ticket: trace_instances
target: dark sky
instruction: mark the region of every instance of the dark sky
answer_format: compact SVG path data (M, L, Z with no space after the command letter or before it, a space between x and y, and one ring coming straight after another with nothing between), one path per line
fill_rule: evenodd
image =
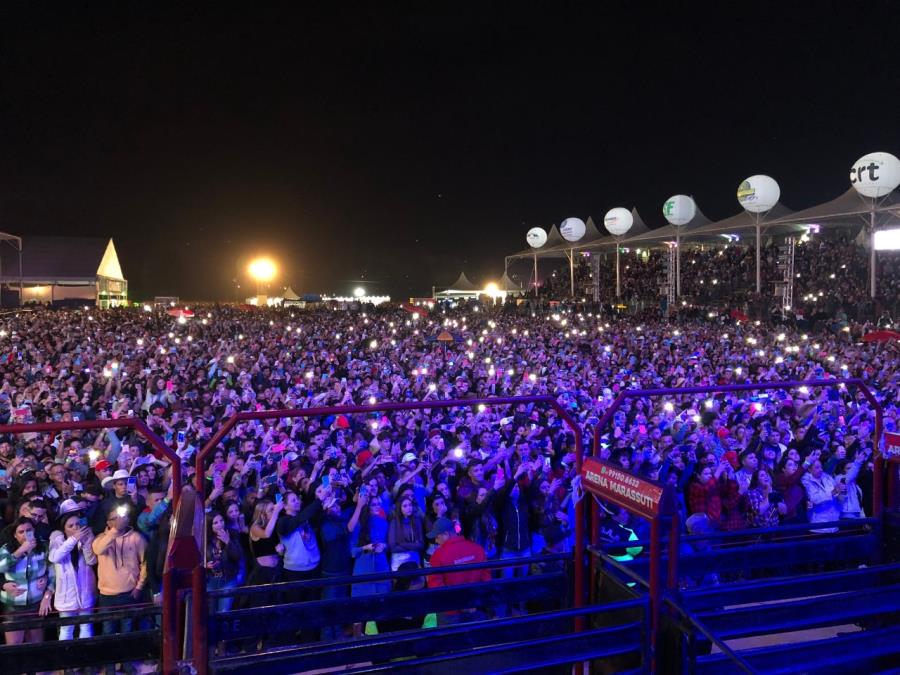
M116 4L8 2L0 5L0 229L16 233L110 235L115 238L133 298L173 293L189 299L235 298L233 282L252 253L270 252L284 264L284 279L300 291L349 291L361 277L398 297L429 292L432 284L450 283L462 267L479 282L501 274L504 254L523 248L525 230L574 215L599 221L611 206L637 206L650 226L662 223L661 202L675 192L692 194L710 219L737 213L736 185L751 173L769 173L781 183L783 203L800 209L846 190L850 163L868 151L900 152L900 16L891 2L863 3L666 3L596 3L593 10L552 3L500 11L481 3L417 3L415 10L379 2L329 15L291 3L282 9L257 9L254 2L172 10Z

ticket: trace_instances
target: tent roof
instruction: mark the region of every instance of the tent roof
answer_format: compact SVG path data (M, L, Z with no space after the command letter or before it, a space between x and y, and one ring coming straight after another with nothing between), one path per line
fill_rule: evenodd
M756 226L756 219L754 215L746 211L741 212L727 218L700 226L691 231L692 237L707 235L726 234L754 230ZM760 219L761 225L765 229L770 225L794 213L788 208L779 202L769 212L762 214Z
M121 281L125 280L123 274L114 244L110 238L104 252L103 256L97 269L97 275Z
M522 287L511 280L506 271L504 273L498 282L498 286L501 291L523 291Z
M90 281L102 276L118 280L124 279L112 238L32 236L22 238L22 276L24 280L33 282L70 281ZM18 251L10 246L0 246L0 262L4 279L19 279Z
M289 285L284 291L282 295L284 300L300 300L300 296L296 294L296 292Z
M473 292L478 290L476 286L468 279L464 272L461 272L456 281L444 290L451 291Z
M548 232L548 236L547 241L542 248L550 248L558 245L567 243L560 233L556 224L554 224Z
M650 230L640 215L636 208L632 208L631 212L633 219L633 224L629 231L630 234L635 235L647 232Z
M684 225L677 227L671 224L667 224L657 228L648 230L645 232L631 235L622 240L621 244L627 246L659 244L666 241L674 241L679 231L682 238L690 239L693 232L711 222L698 207L693 219Z
M566 258L570 251L590 250L615 245L616 238L597 227L592 218L588 217L586 221L586 229L585 236L577 242L569 242L562 238L555 225L550 231L547 242L543 247L536 249L530 248L508 256L508 259L537 256L539 258ZM631 211L633 219L633 225L629 232L633 235L638 235L649 231L648 227L635 207Z
M603 238L607 234L599 230L591 217L588 217L586 224L586 231L585 235L579 243L579 244L586 243Z
M777 223L806 224L820 224L816 221L826 221L826 225L833 225L849 223L856 225L862 224L860 218L864 217L868 222L868 217L872 210L872 205L860 195L852 186L847 191L835 198L817 205L790 214L778 219ZM884 201L876 206L876 211L889 215L892 210L900 206L900 197L896 192L888 195ZM884 221L883 217L879 216L878 219Z
M557 226L553 224L548 233L548 237L546 242L541 248L528 248L507 257L510 258L532 257L536 255L540 258L564 258L569 250L581 242L572 243L565 240L560 233ZM589 221L597 235L601 235L593 224L593 222L589 217ZM586 222L586 234L582 241L588 237L590 233Z

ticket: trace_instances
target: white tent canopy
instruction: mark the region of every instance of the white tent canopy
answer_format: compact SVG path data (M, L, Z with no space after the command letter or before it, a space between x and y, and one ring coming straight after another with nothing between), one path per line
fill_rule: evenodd
M520 285L515 283L508 275L505 271L497 284L499 290L508 293L521 293L525 290Z
M471 292L479 290L467 277L464 272L461 272L459 276L455 282L445 289L445 292Z

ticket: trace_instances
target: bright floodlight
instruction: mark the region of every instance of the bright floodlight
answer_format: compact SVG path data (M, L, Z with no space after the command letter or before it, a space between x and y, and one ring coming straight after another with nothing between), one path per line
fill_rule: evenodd
M248 267L248 273L254 280L260 283L265 283L270 281L275 277L277 270L275 263L269 258L262 257L252 260Z
M493 282L490 282L486 284L483 292L490 297L495 299L501 296L502 294L497 283Z
M874 246L876 251L887 251L900 250L900 229L892 229L888 230L875 231Z
M353 294L356 298L362 297L365 295L365 291L362 287L358 287L354 289Z

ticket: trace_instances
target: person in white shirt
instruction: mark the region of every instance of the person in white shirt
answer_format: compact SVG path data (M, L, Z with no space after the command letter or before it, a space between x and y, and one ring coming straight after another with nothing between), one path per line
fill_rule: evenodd
M54 564L56 583L54 605L61 617L91 614L96 601L96 580L94 568L98 560L92 549L93 534L84 517L82 505L72 500L66 500L60 505L59 529L51 533L49 549L49 561ZM59 640L68 640L73 639L75 624L60 626ZM79 623L79 638L93 637L92 623Z
M820 460L816 459L810 466L809 470L801 479L801 483L806 491L810 506L808 512L810 523L837 521L840 517L842 510L840 498L846 493L847 483L837 481L824 470ZM837 531L837 527L812 531L819 533L831 533Z

